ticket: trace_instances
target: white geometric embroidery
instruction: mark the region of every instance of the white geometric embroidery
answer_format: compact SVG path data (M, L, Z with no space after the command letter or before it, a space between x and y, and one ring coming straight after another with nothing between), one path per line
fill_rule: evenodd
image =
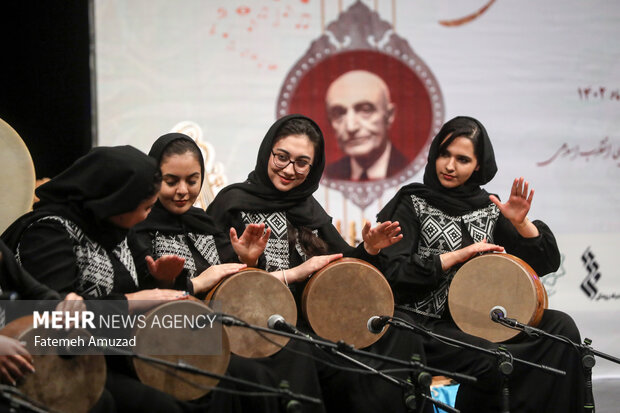
M493 204L479 210L472 211L460 216L451 216L427 203L424 199L411 195L412 202L421 226L421 235L418 247L417 254L424 258L434 256L453 251L462 247L464 227L474 242L480 242L486 237L488 242L493 243L493 231L500 213L498 208ZM449 284L458 268L453 268L446 275L437 288L420 301L407 304L418 311L440 316L443 313L448 296Z
M133 280L136 287L138 286L137 272L131 251L129 248L127 238L124 238L122 242L115 247L113 253L119 260L128 270Z
M221 264L221 263L215 240L213 235L205 235L201 234L187 233L189 239L190 239L197 250L206 261L211 265L217 265Z
M286 216L284 212L263 213L251 212L241 212L242 219L245 225L265 223L267 227L271 228L272 230L264 252L266 263L266 271L272 271L284 269L289 269L290 264L289 259L289 246Z
M176 255L185 259L185 263L184 267L188 272L189 278L193 278L198 275L196 265L192 254L189 248L188 240L192 242L196 249L207 261L211 265L217 265L221 263L213 235L207 235L188 233L187 239L184 234L170 235L156 232L152 242L154 259L157 259L165 255Z
M106 250L99 244L89 239L77 225L71 221L65 218L57 216L48 216L40 219L34 223L46 221L54 221L60 223L64 227L73 243L73 248L76 259L76 263L80 270L80 277L77 281L77 292L93 297L100 297L108 295L112 292L114 284L114 271L112 263ZM121 243L114 248L113 253L128 270L137 287L137 275L135 265L127 244L127 240L123 239ZM16 257L19 261L19 246L18 244Z

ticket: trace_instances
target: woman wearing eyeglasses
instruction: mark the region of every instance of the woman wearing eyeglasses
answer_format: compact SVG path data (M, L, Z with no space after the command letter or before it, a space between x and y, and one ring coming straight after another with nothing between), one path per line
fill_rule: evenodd
M400 240L398 223L385 222L372 228L367 223L362 230L363 242L356 248L349 246L331 223L331 218L312 195L317 190L325 164L323 135L315 121L301 115L289 115L274 122L260 145L256 166L245 182L230 185L220 191L206 212L226 228L230 228L233 238L242 233L248 224L265 224L271 231L264 253L265 268L290 287L294 294L302 292L304 283L309 276L329 263L343 256L356 257L373 263L380 250Z
M346 243L331 222L331 218L312 195L317 190L325 164L323 134L313 120L301 115L288 115L276 121L267 132L260 146L255 167L245 182L230 185L221 190L207 211L215 221L230 229L232 238L242 233L248 224L265 224L271 231L260 265L287 285L295 297L299 309L303 290L309 277L329 263L344 256L362 259L377 265L377 255L381 249L398 242L401 238L398 222L384 222L371 229L369 223L362 228L363 242L355 248ZM345 374L335 373L318 362L315 366L308 364L307 369L316 368L327 411L405 411L399 389L378 379L358 374ZM410 337L404 337L397 346L396 341L380 340L382 351L394 355L394 346L407 347L404 357L409 358L415 346ZM315 372L306 371L301 375L290 372L291 390L302 392L310 390L297 380L307 380ZM275 356L284 357L282 351ZM372 388L372 395L365 390ZM294 361L300 363L298 355Z

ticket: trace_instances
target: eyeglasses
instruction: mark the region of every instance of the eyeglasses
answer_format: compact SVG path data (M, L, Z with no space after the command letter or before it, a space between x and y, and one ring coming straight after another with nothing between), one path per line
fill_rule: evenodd
M307 174L312 166L307 160L301 159L291 160L289 155L285 153L276 153L272 151L274 158L274 164L277 168L282 169L286 168L289 164L293 164L294 171L300 174Z

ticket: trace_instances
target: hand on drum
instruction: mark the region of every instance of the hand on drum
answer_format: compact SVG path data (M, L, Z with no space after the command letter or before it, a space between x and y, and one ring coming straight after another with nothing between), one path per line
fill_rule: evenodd
M522 236L527 237L533 237L538 236L538 229L527 219L527 215L530 209L534 193L534 190L529 191L529 183L522 177L514 179L509 198L506 203L501 203L499 199L493 195L489 196L490 200L497 206L504 217L508 219L512 223Z
M271 232L270 228L265 229L265 223L259 224L249 224L245 229L241 237L238 238L235 228L230 228L230 237L231 243L240 260L249 266L256 266L259 258L266 246Z
M158 305L169 301L184 300L189 298L188 292L168 289L148 289L132 293L125 294L128 301L128 308L130 312L141 312L146 311Z
M164 255L154 261L151 256L147 256L145 259L148 269L152 276L157 280L162 283L162 286L171 286L176 278L180 274L184 267L185 259L175 255Z
M56 306L55 310L62 312L60 316L60 323L64 324L64 312L75 313L80 313L86 310L87 308L83 298L79 295L75 293L71 292ZM71 329L74 323L73 318L71 318L70 323L66 328L67 331Z
M342 258L343 254L339 253L338 254L324 255L316 256L312 257L300 265L291 269L285 271L286 279L282 279L283 277L282 271L276 271L272 273L274 275L282 281L288 284L291 283L305 280L311 275L333 261Z
M194 288L194 295L208 291L212 288L224 278L234 274L248 267L246 264L230 263L224 264L214 265L205 270L199 275L191 280Z
M0 335L0 381L16 386L18 381L27 373L34 373L33 359L24 346L18 341L12 338Z
M364 247L370 255L375 255L379 253L381 249L388 247L400 241L404 237L400 233L401 229L398 222L386 221L375 226L376 227L371 228L370 222L366 221L362 229L362 236L364 243Z
M475 243L463 248L439 255L442 264L442 268L444 271L459 263L463 263L478 254L488 252L504 252L504 247L494 244L488 243L485 237L483 241Z

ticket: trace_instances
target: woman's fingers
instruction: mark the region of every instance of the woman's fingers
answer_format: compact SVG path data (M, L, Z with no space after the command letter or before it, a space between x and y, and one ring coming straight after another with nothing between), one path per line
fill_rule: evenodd
M19 369L22 375L29 373L34 373L35 371L33 364L32 356L28 354L28 358L22 355L16 355L12 357L14 363Z
M262 237L262 241L267 241L269 239L271 232L271 228L267 228L264 232Z
M328 259L328 263L334 261L343 257L343 254L341 253L339 253L337 254L328 255L327 257Z
M154 259L150 256L146 256L145 259L145 261L147 265L147 267L151 273L151 274L156 271Z
M234 227L231 227L229 231L229 233L230 239L233 244L238 242L238 238L237 233Z
M243 269L247 268L247 264L229 263L227 264L220 264L220 266L219 266L221 270L224 275L231 275L238 272Z

